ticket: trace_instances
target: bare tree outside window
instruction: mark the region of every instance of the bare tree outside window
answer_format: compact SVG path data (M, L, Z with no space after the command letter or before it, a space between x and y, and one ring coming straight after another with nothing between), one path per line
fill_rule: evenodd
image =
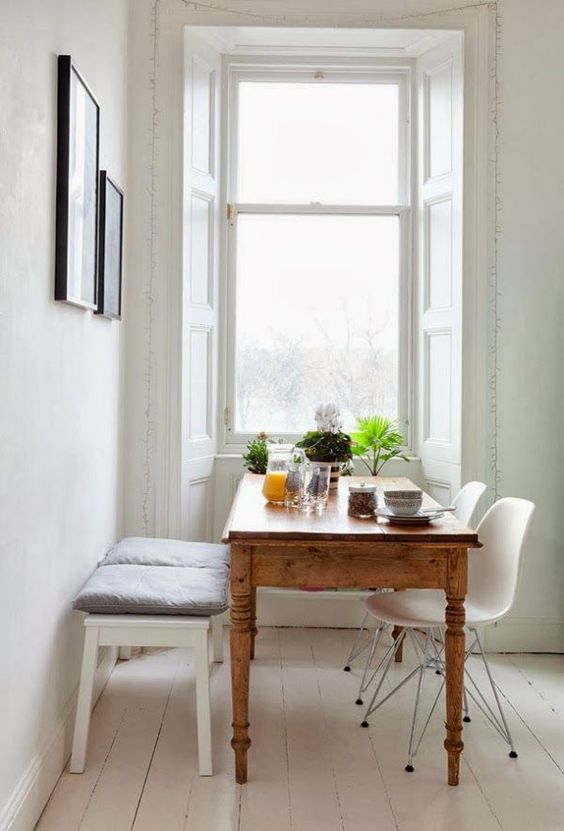
M396 418L398 414L398 223L396 217L286 217L240 217L236 333L237 344L235 389L236 430L243 432L271 431L300 432L311 426L312 411L321 399L338 401L346 426L351 428L357 415L377 411Z
M306 77L297 82L276 76L276 71L256 82L244 79L238 82L230 197L235 206L230 227L232 259L229 270L234 308L230 326L234 327L232 430L235 434L270 433L302 433L312 426L313 413L319 401L335 401L340 408L346 429L352 428L358 415L379 412L391 418L399 418L400 262L400 175L399 170L400 102L398 80L380 78L355 82L352 75L335 82L314 83Z

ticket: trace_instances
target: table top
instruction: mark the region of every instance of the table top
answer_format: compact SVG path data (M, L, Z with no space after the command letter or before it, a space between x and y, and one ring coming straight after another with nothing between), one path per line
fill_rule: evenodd
M409 479L402 477L340 477L338 493L329 498L327 509L321 513L305 513L298 510L266 502L261 493L264 476L247 473L240 483L223 534L223 542L262 540L280 540L414 542L422 544L453 545L472 547L479 546L477 533L459 521L451 513L428 524L410 526L391 524L385 519L362 519L348 516L348 486L365 481L377 484L379 493L386 489L412 489L417 487ZM424 492L423 507L434 507L439 504Z

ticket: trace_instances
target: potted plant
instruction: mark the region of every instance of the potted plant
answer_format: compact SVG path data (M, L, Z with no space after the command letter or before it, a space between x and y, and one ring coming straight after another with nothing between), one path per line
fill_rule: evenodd
M342 431L342 422L339 410L333 402L318 406L315 415L317 430L307 432L303 438L295 446L302 448L311 461L327 462L331 463L330 489L337 489L340 472L349 473L349 466L352 458L351 437Z
M251 440L247 445L246 452L243 456L243 464L251 473L262 474L266 474L268 458L267 434L261 431L255 439Z
M406 461L410 461L402 452L404 445L404 439L398 428L397 422L389 419L382 415L372 415L357 418L357 430L352 435L352 452L354 456L360 458L373 476L378 475L386 463L393 458L400 458Z

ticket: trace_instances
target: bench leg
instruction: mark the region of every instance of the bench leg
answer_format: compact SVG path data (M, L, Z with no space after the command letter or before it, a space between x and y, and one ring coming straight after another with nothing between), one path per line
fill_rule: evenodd
M211 620L212 632L213 658L213 662L223 662L224 659L223 654L223 644L224 614L212 616Z
M201 631L201 637L197 637L197 642L195 650L196 656L197 729L198 733L198 744L199 770L200 776L211 776L213 772L212 765L211 719L208 652L208 631Z
M98 628L94 626L85 627L85 633L80 681L74 731L72 752L70 766L70 773L80 773L84 772L91 713L95 670L97 665L98 647Z
M131 649L133 649L129 646L122 646L120 647L119 648L119 659L122 660L130 660L131 656Z

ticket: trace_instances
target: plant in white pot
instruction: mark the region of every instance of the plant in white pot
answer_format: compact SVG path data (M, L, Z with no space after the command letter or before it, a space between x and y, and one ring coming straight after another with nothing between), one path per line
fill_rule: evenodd
M315 412L316 430L308 432L295 446L304 449L307 457L312 461L325 462L331 463L331 472L330 489L337 489L340 472L348 472L350 463L352 459L351 437L342 431L342 421L339 408L332 402L318 406Z

